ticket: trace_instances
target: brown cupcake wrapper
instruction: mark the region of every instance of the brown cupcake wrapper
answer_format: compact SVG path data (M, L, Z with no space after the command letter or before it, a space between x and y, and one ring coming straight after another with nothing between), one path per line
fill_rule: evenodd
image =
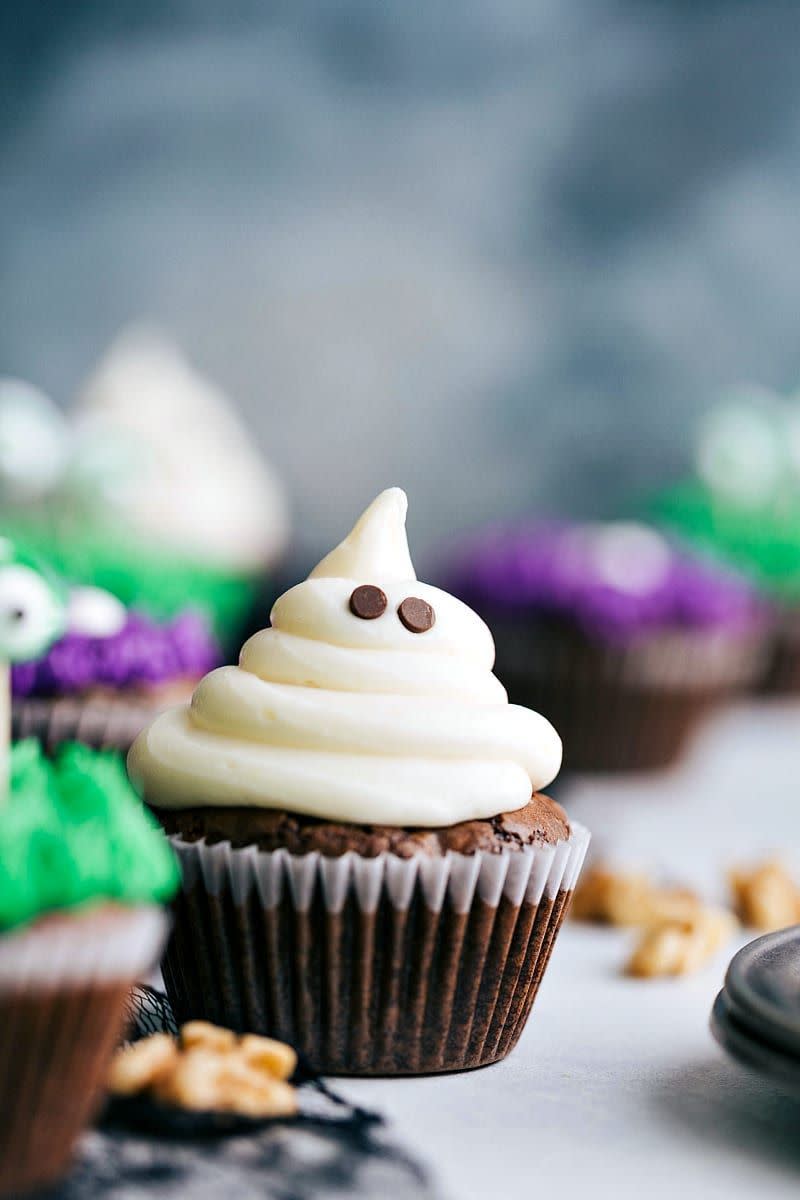
M771 635L769 658L760 681L759 691L764 694L775 696L786 696L800 693L800 604L777 609Z
M545 713L563 737L565 770L592 771L649 770L668 766L678 761L701 721L721 703L752 688L763 671L767 649L763 631L745 635L698 635L680 632L628 646L597 645L560 635L517 631L504 643L499 635L497 672L507 687L511 700Z
M109 1062L124 1026L127 1000L133 981L156 962L168 928L164 912L155 908L105 910L46 921L0 938L0 1195L17 1196L57 1180L67 1169L76 1138L90 1122L100 1102Z
M179 836L170 839L182 865L184 884L176 905L174 933L162 965L168 992L178 1021L199 1017L284 1039L303 1052L316 1068L334 1074L412 1074L458 1070L485 1065L504 1057L515 1044L526 1021L588 845L589 833L575 825L570 839L553 845L497 854L397 857L388 853L369 860L350 852L338 858L232 848L229 843L184 842Z
M50 754L66 741L78 741L97 749L113 749L126 754L139 732L170 702L157 691L151 696L135 694L118 694L97 692L84 695L53 698L32 697L14 700L12 704L12 736L15 741L34 736Z

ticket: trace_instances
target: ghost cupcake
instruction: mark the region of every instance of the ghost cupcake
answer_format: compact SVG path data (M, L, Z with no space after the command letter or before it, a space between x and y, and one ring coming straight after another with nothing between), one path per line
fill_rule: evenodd
M464 603L416 579L405 536L406 495L392 488L377 498L345 540L272 608L272 624L245 643L238 666L214 671L199 684L190 705L167 711L139 736L129 755L130 775L168 832L182 866L183 888L175 910L175 930L162 969L178 1019L201 1017L285 1038L330 1073L405 1074L481 1066L503 1057L515 1044L527 1019L581 864L589 835L540 791L557 773L561 758L560 738L545 717L510 704L492 669L494 650L490 630Z

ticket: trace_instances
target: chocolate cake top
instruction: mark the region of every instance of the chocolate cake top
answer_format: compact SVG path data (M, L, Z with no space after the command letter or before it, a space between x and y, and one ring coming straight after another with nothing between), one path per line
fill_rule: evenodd
M440 828L418 829L324 821L281 810L226 806L154 811L166 830L191 841L205 837L209 843L229 841L233 847L256 845L260 850L271 851L283 848L294 855L317 851L328 857L337 857L351 850L364 857L376 857L385 851L406 859L418 853L434 857L443 856L448 850L461 853L516 851L527 847L553 844L570 836L570 827L564 810L548 796L535 793L528 804L518 810L485 819L467 821Z

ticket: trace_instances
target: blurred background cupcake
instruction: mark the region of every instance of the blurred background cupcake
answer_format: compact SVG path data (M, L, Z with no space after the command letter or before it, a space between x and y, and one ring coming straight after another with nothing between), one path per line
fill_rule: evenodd
M224 393L193 369L172 344L156 331L136 327L120 336L80 390L69 415L65 417L45 396L21 381L7 379L0 383L0 526L20 544L41 555L72 582L104 587L126 605L162 622L176 618L189 603L208 620L218 639L236 645L285 548L289 529L284 493Z
M75 1139L92 1118L101 1100L107 1068L123 1027L131 984L154 968L167 933L167 920L159 905L171 898L177 883L177 869L169 848L131 791L120 758L78 746L64 747L55 763L45 758L36 741L28 740L13 747L9 796L2 798L3 816L0 825L0 1110L0 1193L14 1196L53 1181L66 1170Z
M675 763L699 721L718 702L748 687L763 668L766 620L754 591L740 576L673 546L652 527L626 522L576 524L529 521L488 527L463 544L445 576L446 585L479 611L493 630L497 649L497 672L513 700L547 713L563 736L565 769L588 771L650 769Z
M126 751L145 724L162 708L187 698L199 678L222 661L221 649L202 614L188 608L170 619L158 621L138 610L128 610L108 592L94 587L72 588L67 606L66 629L62 636L37 659L16 664L12 669L12 738L36 737L50 753L65 741L80 741L100 749L109 748Z
M52 762L33 738L8 747L9 665L43 652L64 627L64 595L4 538L0 540L0 946L0 1192L15 1196L56 1179L67 1166L73 1143L99 1103L106 1068L123 1027L126 1000L133 982L156 963L168 926L160 907L175 891L178 870L171 853L131 790L121 758L77 745L65 746Z
M708 414L698 428L694 446L695 475L659 493L650 508L656 519L691 544L746 573L770 600L773 614L772 647L760 684L764 691L781 693L800 692L800 396L785 397L761 387L744 386L731 390Z

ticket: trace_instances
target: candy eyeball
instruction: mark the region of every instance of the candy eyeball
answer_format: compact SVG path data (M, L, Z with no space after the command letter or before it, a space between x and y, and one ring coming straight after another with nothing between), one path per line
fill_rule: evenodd
M658 532L635 522L619 521L599 525L593 532L590 554L591 565L599 582L618 592L636 595L654 591L663 584L669 574L672 558L668 544Z
M117 634L124 628L127 618L127 612L124 606L115 596L103 589L91 586L81 586L70 589L67 606L67 626L70 632L94 638L110 638Z
M24 661L38 657L59 637L64 627L64 610L56 593L44 578L31 567L18 563L0 566L0 659L12 662Z
M697 466L701 478L713 493L729 498L745 506L757 507L767 503L776 495L787 466L780 398L760 389L753 389L747 392L740 390L729 401L712 412L701 426L697 450Z
M800 477L800 404L795 397L787 407L785 418L784 439L787 458L795 488Z
M11 378L0 378L0 490L14 500L33 500L48 493L57 486L66 464L69 442L66 420L54 403L37 389L23 381Z

